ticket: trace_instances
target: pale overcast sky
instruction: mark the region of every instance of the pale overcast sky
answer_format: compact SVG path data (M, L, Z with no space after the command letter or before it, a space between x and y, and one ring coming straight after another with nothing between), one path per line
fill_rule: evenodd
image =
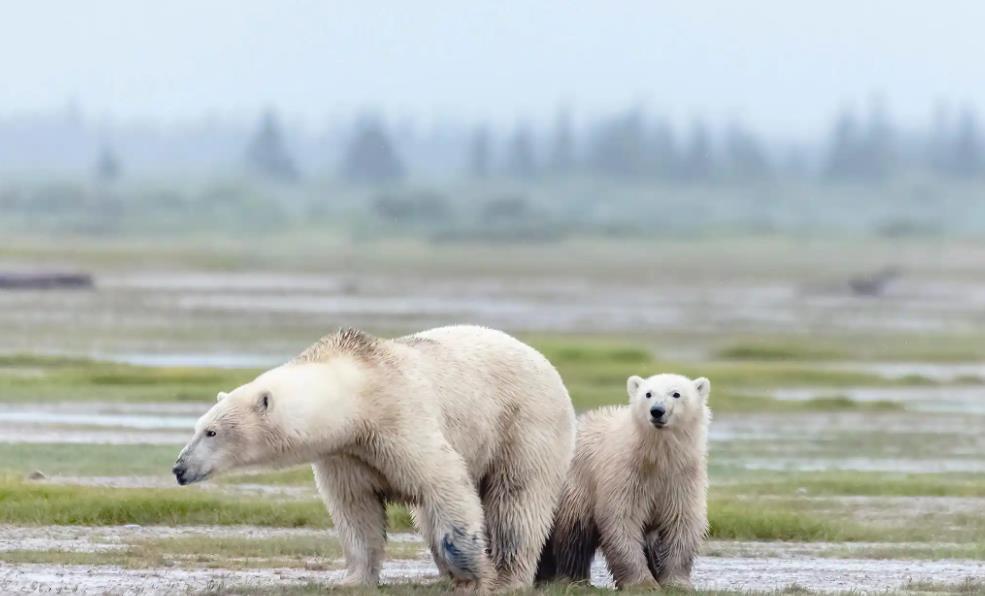
M75 97L87 113L172 120L196 118L208 111L250 119L266 103L315 124L370 104L393 116L407 115L425 119L440 113L463 119L486 118L509 124L521 116L548 117L562 101L582 115L618 110L635 102L683 121L697 114L719 119L737 117L774 135L797 135L826 129L835 109L849 100L861 105L874 93L882 93L898 120L923 122L939 97L985 106L985 2L955 0L939 2L833 0L810 2L783 0L707 1L482 2L434 1L346 2L223 0L150 2L96 0L6 2L0 12L0 114L56 110Z

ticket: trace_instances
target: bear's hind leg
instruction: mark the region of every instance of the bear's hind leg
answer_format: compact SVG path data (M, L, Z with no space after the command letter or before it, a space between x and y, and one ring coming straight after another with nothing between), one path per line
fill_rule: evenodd
M550 462L545 466L542 460L538 464L527 466L515 458L505 468L492 471L483 481L481 491L490 541L490 554L497 571L496 588L504 590L532 587L534 581L539 559L547 542L553 522L555 508L562 485L565 468L560 462L555 466Z
M386 533L386 516L381 486L372 470L356 459L344 456L335 456L323 459L313 464L316 483L331 516L343 548L346 565L346 575L342 581L343 585L377 585L385 549Z

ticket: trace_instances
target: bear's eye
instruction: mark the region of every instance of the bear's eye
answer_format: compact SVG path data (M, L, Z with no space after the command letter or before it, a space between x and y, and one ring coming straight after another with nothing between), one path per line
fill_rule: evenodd
M652 393L650 392L646 392L645 397L648 399L652 397Z
M211 438L216 436L216 431L211 429L209 429L205 433L207 437Z
M681 396L679 392L674 392L672 395L673 398L680 398Z

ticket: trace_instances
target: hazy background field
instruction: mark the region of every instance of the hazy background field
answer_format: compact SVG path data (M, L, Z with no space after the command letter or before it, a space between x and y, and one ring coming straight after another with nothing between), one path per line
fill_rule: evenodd
M578 410L623 401L626 376L671 371L712 379L711 536L694 574L699 590L737 592L861 590L976 593L985 574L985 143L978 118L985 96L980 70L982 7L975 3L830 2L812 6L762 0L751 3L697 2L681 8L647 3L491 5L358 3L173 2L159 7L103 0L75 5L39 2L5 10L0 29L0 590L317 592L340 578L341 552L307 469L259 471L179 490L168 473L174 457L217 391L235 387L342 325L392 336L442 324L475 323L501 328L534 343L559 367ZM386 577L400 593L435 572L403 509L392 508Z

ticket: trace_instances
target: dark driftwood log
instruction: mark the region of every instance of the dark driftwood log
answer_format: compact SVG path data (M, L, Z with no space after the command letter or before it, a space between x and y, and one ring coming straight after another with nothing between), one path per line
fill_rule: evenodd
M94 283L91 275L84 273L51 272L43 273L38 272L32 273L9 273L0 272L0 289L82 289L94 287Z

